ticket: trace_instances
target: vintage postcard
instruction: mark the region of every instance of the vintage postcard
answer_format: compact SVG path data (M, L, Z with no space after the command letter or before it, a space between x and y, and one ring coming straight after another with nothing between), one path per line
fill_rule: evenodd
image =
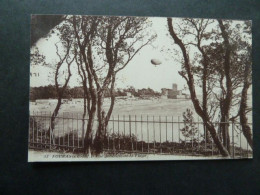
M57 161L117 161L227 159L253 158L252 107L252 40L251 21L192 18L108 16L64 15L31 15L30 77L30 115L28 135L28 162Z

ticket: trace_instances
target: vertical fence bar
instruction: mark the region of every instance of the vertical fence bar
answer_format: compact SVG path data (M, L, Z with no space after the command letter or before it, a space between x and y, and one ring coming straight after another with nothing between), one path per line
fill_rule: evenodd
M70 131L69 127L70 121L70 117L68 113L67 122L67 129L66 127L68 139L68 145L67 143L68 146L68 150L70 145L69 143Z
M50 136L50 142L53 142L54 147L56 143L55 140L55 136L54 132L56 131L52 130L54 131L51 131ZM47 119L49 122L49 127L51 124L51 110L50 113L49 118L47 115L48 119ZM58 116L56 116L54 120L56 120L56 117ZM55 125L54 128L55 130Z
M137 134L137 124L136 119L137 121L136 116L135 114L135 129L136 143L136 152L137 150L137 143L138 139Z
M234 121L232 121L232 148L233 158L235 158L235 151L234 138Z
M49 143L50 141L49 146L50 150L51 148L51 132L52 134L55 128L52 130L50 127L49 138ZM48 127L47 126L45 133L45 142L47 146L47 134L48 130L47 132ZM45 120L48 124L48 122L47 119L48 121L47 117L47 113L45 110ZM49 123L49 128L51 125L51 120Z
M161 136L161 116L159 116L159 123L160 137L160 153L162 153L162 149Z
M167 142L167 115L166 117L166 144Z
M207 143L206 130L204 122L203 121L204 134L205 148L205 153L207 149Z
M174 144L173 135L173 115L172 118L172 126L171 124L172 128L172 152L174 152L174 146L173 142Z
M115 151L115 139L114 126L114 116L112 116L113 124L112 122L113 132L113 151Z
M132 135L131 122L132 122L131 119L131 115L129 115L129 129L130 133L131 145L131 151L133 151L133 140Z
M31 125L30 124L30 128L31 130L32 129L32 143L33 143L32 146L34 147L35 146L34 141L34 119L35 118L31 117L30 118L32 122L32 128L31 129ZM30 135L30 131L29 129L29 147L31 145L30 142L31 142ZM37 136L36 138L36 143L37 141ZM37 130L37 132L38 132L38 131Z
M172 130L172 144L173 142L173 115L172 118L172 126L171 124Z
M82 142L81 140L82 144L82 148L84 148L84 138L85 134L84 129L85 131L84 127L85 129L85 123L86 121L84 116L84 119L82 114L82 138L81 136ZM83 124L84 124L84 125L83 126Z
M218 125L219 124L218 126L219 130L217 131L219 131L218 135L219 139L223 142L223 135L221 140L221 123L219 121ZM220 154L220 151L218 149L218 154Z
M47 132L48 126L47 128L48 124L48 123L46 115L46 110L45 112L45 116L42 115L44 115L41 111L41 115L44 121L45 126L44 131L44 137L45 135L44 139L46 140L44 140L45 146L44 144L45 148L46 148L48 144L47 138L47 134L48 130ZM51 136L51 131L54 130L50 128L50 134ZM52 122L49 122L49 128L51 123ZM50 141L49 147L50 147L51 143ZM46 127L46 131L45 129Z
M120 151L120 138L121 140L120 136L119 125L119 119L120 119L118 114L118 146Z
M40 135L41 133L41 145L40 143L42 149L43 144L42 146L43 142L42 140L43 136L42 133L43 135L42 131L42 129ZM38 127L38 123L36 123L36 127L37 131L39 131ZM37 115L38 117L38 113L37 111Z
M212 155L213 157L213 139L211 139L211 145Z
M63 114L63 120L62 118L63 122L62 120L63 126L63 136L62 134L63 138L63 142L62 146L65 146L65 139L64 126L64 111Z
M141 141L142 153L143 151L143 132L142 125L143 127L142 122L143 122L142 115L141 116Z
M74 114L72 112L72 138L73 150L74 148L74 126L73 128L74 124Z
M108 152L110 148L109 144L110 146L110 139L109 135L110 137L109 133L109 129L106 129L106 134L108 141L108 148L107 146ZM107 128L107 127L106 126L106 128Z
M149 126L148 119L149 121L148 116L147 114L147 116L147 137L148 151L149 154L149 131L148 124Z
M213 138L211 138L211 147L212 157L214 153L213 142ZM216 126L216 123L213 123L214 126Z
M198 129L198 151L200 151L200 134L199 121L199 116L197 121L198 123L197 122Z
M124 144L123 148L125 149L125 115L123 115L123 119L124 131Z
M242 156L242 152L241 139L241 129L240 131L240 159Z
M186 125L186 120L184 118L184 132L186 133L187 130ZM186 147L186 136L184 134L184 144Z
M225 134L226 144L226 148L228 148L228 144L227 140L228 138L228 130L227 117L225 117L225 124L224 122L225 126Z
M193 139L194 137L193 132L194 134L193 130L193 126L194 122L192 122L191 134L191 138L192 148L192 155L193 153Z
M153 132L154 146L154 154L155 152L155 147L156 149L155 143L156 145L155 134L155 129L154 116L153 117Z
M39 134L37 128L36 130L36 146L38 147L39 138ZM33 115L33 129L35 129L35 118Z
M43 116L42 110L40 114L40 119L43 119L43 126L42 130L44 130L44 148L46 148L46 135L47 131L45 131L46 125L47 127L46 122L46 116Z
M57 120L58 136L58 141L57 142L59 150L60 148L60 130L59 117Z
M179 141L178 141L180 144L180 116L178 116L178 137Z
M247 143L247 159L249 157L248 152L249 152L248 145L248 140Z
M78 149L79 147L79 113L77 113L77 135L78 145Z

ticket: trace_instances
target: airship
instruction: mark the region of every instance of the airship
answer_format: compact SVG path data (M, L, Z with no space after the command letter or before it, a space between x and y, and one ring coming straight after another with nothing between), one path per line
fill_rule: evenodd
M156 59L151 59L151 63L156 66L160 65L162 62L160 60Z

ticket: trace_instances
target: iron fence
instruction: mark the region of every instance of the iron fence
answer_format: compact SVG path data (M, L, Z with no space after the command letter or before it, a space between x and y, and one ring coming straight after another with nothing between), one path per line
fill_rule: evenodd
M188 124L179 117L159 116L139 116L125 115L121 116L112 116L109 121L105 137L104 146L104 150L109 153L129 152L142 153L167 154L190 155L203 155L207 156L220 155L218 150L211 137L207 137L205 124L197 118L197 121ZM74 152L83 152L84 148L84 139L88 118L82 118L82 114L64 113L55 118L55 127L52 132L50 128L51 118L51 113L41 113L34 113L30 117L29 140L29 148L35 149L62 150L68 150ZM252 156L252 150L249 146L241 130L241 125L235 122L225 123L215 122L214 125L218 132L219 139L223 141L220 131L220 125L224 123L228 130L230 141L230 152L233 158L247 158ZM97 128L97 120L95 119L93 130Z

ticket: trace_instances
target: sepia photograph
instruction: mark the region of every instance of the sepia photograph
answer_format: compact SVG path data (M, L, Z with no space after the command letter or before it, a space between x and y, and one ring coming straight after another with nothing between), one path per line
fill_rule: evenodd
M28 137L28 162L87 161L139 161L162 160L192 160L253 159L252 97L252 22L248 20L193 18L152 17L79 15L31 15L30 76L29 122Z

